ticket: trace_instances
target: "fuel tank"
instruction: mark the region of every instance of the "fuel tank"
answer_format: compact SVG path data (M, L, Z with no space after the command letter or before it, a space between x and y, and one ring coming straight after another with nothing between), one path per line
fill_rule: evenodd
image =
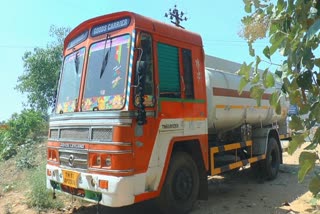
M205 73L206 79L206 83L208 110L208 124L209 132L225 132L237 128L246 123L251 125L254 127L259 127L276 123L283 123L286 119L288 107L288 103L283 96L280 100L282 108L281 110L281 114L277 114L274 108L270 106L269 99L272 93L276 90L281 90L281 84L277 83L275 87L267 89L262 96L261 105L258 107L256 100L250 97L250 83L246 86L240 95L238 91L241 77L235 72L240 69L240 64L230 62L232 66L217 67L213 64L208 63L208 57L207 55ZM229 71L219 69L229 68ZM224 60L224 63L229 62Z

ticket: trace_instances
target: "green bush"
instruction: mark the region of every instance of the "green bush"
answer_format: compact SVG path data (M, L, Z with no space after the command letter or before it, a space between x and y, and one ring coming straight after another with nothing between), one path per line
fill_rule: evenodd
M33 207L39 210L51 209L51 208L55 209L62 208L63 206L63 202L58 199L53 199L53 195L51 191L46 188L46 173L45 164L42 164L42 165L38 167L31 171L29 178L29 182L31 190L30 194L28 196L28 201L27 203L29 207Z
M20 146L23 145L36 142L40 142L43 136L43 135L47 135L48 123L45 119L41 112L39 112L32 110L23 110L20 114L14 113L8 121L4 124L2 124L2 128L0 130L0 160L6 160L17 154L17 151Z
M4 142L0 142L0 160L7 160L13 156L17 154L16 147L16 146L8 141L2 141Z
M35 153L34 155L35 149L35 147L34 142L30 142L28 143L20 146L18 150L18 152L16 156L16 167L19 169L30 169L36 166Z

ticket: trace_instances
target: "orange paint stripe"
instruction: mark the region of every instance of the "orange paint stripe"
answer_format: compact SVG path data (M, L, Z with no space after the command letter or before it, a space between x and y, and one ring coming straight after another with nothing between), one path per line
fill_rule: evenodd
M222 172L221 168L214 168L214 154L219 152L219 147L213 147L211 148L210 149L210 155L211 171L211 175L216 175L221 173ZM241 143L232 143L234 144L224 145L223 147L223 151L227 151L240 148L242 147ZM229 164L229 168L231 169L238 168L242 166L244 166L243 165L242 161L240 161L235 163ZM252 146L252 141L246 141L245 146ZM247 160L250 161L250 159Z
M239 168L242 166L244 166L244 162L242 161L237 161L239 162L232 163L228 165L224 166L225 167L227 166L229 169L230 170L234 169ZM253 163L266 158L266 155L259 155L261 156L254 157L247 159L249 163ZM220 168L216 168L211 170L211 175L216 175L221 173L222 171L222 167Z
M47 146L54 147L60 147L60 142L56 142L48 141Z
M140 202L153 198L157 197L159 194L159 192L158 191L154 191L152 192L148 192L140 194L135 196L134 202L136 203Z
M253 163L258 161L261 160L265 159L266 157L265 153L264 155L261 155L256 157L250 158L248 159L249 163Z
M230 164L229 165L230 170L234 169L239 168L242 166L243 166L243 162L241 161L240 161Z
M213 170L212 171L211 175L216 175L221 173L221 170L222 169L218 168Z
M237 105L216 105L216 108L221 109L230 109L228 108L233 109L241 109L245 108L245 106Z
M237 149L242 147L240 143L235 143L231 144L225 145L222 147L224 147L224 151L228 151L233 149ZM214 147L210 148L211 153L214 154L219 152L219 147ZM246 141L246 146L252 146L252 141Z

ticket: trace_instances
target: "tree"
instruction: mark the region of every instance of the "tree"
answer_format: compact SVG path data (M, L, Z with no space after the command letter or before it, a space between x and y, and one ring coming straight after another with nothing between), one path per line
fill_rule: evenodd
M251 56L255 57L255 61L248 64L244 63L239 73L242 77L241 83L239 88L240 92L246 84L251 84L251 96L260 100L265 88L274 87L275 78L282 79L282 91L273 93L269 103L279 111L281 108L277 102L280 96L288 96L291 104L299 106L299 114L293 116L289 126L294 132L292 138L289 148L291 154L304 144L306 137L311 142L301 154L299 159L300 167L298 174L298 180L301 182L307 174L313 170L315 166L315 162L319 160L319 156L315 149L318 145L320 141L320 128L315 132L314 136L310 137L310 131L315 125L320 123L320 101L319 97L320 89L320 60L319 49L320 36L319 32L320 28L320 1L314 0L280 0L276 1L262 0L244 0L245 10L249 15L243 18L242 22L244 26L242 36L247 39ZM263 49L263 56L256 55L252 44L258 39L263 37L268 34L270 44ZM309 184L309 189L315 196L319 196L320 188L320 174L316 174ZM274 64L272 60L276 53L280 54L283 60L275 71L271 72L270 66ZM258 66L263 59L269 63L269 67L263 72L262 77L258 71ZM264 21L265 29L261 28L258 35L252 26L261 26L257 23ZM254 68L253 74L255 78L250 78L251 69L252 65Z
M66 35L70 32L69 28L51 26L50 32L50 36L56 40L48 44L46 48L36 48L32 51L27 51L22 58L24 62L24 73L18 77L18 83L16 89L23 93L27 93L27 105L31 108L43 112L44 115L46 115L49 108L54 106L55 99L55 95L59 73L61 67L62 61L63 41Z

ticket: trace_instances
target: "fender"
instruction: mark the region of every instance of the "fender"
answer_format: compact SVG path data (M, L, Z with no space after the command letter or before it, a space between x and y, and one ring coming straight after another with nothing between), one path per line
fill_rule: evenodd
M156 190L151 192L147 192L136 196L135 199L135 203L143 201L148 199L157 197L160 195L167 173L171 159L171 158L175 151L180 151L184 149L187 149L188 146L186 144L189 142L195 142L199 143L200 148L202 155L202 163L204 167L205 170L203 170L205 173L205 178L207 181L206 173L208 169L208 162L207 155L204 156L203 154L207 154L207 147L202 146L204 143L207 137L203 135L201 136L197 136L198 138L194 136L183 137L174 137L171 139L167 150L163 168L161 174L161 176L159 184ZM206 196L202 197L200 198L206 198L204 197ZM207 190L207 185L206 188Z
M279 147L279 150L282 151L281 146L280 140L278 132L275 128L271 128L269 127L267 128L259 128L254 130L252 135L253 145L253 154L256 155L266 154L267 150L267 147L270 136L271 137L275 138ZM281 154L280 161L283 162L282 153Z

